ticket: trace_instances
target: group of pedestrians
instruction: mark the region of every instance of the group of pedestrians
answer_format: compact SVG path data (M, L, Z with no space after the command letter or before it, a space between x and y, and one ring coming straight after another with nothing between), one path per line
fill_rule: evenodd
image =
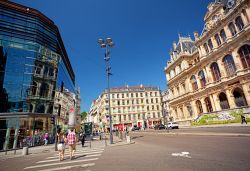
M74 154L76 150L76 135L74 131L74 129L71 129L69 133L66 135L62 132L61 131L58 135L58 144L57 146L59 154L59 159L60 161L64 160L65 145L68 144L69 147L70 159L71 160L75 158Z

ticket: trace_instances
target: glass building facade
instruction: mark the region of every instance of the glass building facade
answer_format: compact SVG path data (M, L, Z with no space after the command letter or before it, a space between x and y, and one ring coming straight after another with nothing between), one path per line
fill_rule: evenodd
M21 142L25 142L22 137L33 136L40 134L45 131L52 132L52 127L50 121L50 116L58 114L58 104L55 108L55 93L62 92L66 89L75 94L75 76L64 46L57 26L48 18L38 11L12 2L6 2L0 1L0 138L0 150L17 147L21 146ZM33 138L33 144L37 141Z

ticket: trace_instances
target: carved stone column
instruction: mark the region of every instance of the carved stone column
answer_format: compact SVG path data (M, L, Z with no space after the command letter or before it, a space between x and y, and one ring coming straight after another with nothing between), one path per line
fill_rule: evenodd
M243 90L247 103L248 106L250 106L250 83L246 84L243 84L242 86Z
M227 97L230 108L230 109L234 109L236 106L234 99L234 97L231 93L229 89L227 89L226 92Z

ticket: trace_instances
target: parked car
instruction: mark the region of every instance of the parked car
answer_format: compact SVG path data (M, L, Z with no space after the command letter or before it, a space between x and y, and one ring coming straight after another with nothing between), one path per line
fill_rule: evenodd
M133 131L140 130L140 127L135 126L130 130Z
M158 125L157 125L153 128L156 130L165 129L166 127L162 124Z
M178 129L179 127L178 123L176 122L169 122L167 126L168 128L173 129Z

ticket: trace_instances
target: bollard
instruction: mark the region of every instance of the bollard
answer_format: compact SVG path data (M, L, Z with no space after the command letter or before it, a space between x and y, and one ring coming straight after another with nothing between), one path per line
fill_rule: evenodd
M126 136L127 143L131 143L131 141L130 136Z
M28 155L28 147L23 147L22 155Z

